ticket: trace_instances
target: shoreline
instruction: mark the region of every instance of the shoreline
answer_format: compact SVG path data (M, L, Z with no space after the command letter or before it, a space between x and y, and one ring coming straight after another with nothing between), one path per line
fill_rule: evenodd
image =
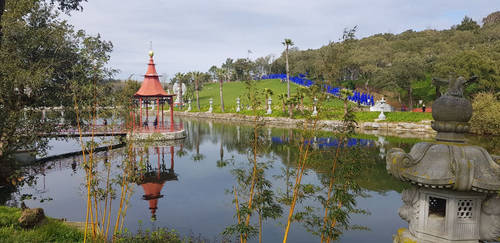
M427 139L435 137L436 133L431 127L431 121L423 121L418 123L406 122L360 122L356 128L356 132L365 134L389 136L394 136L406 138L422 138ZM232 113L218 113L196 112L185 112L175 111L173 115L180 117L186 117L200 119L208 119L220 121L250 123L254 121L255 116L244 115ZM282 117L262 117L263 121L265 122L266 126L275 127L298 128L298 124L304 122L306 119L293 119ZM342 126L342 122L335 120L319 120L318 124L322 131L333 131L337 128Z

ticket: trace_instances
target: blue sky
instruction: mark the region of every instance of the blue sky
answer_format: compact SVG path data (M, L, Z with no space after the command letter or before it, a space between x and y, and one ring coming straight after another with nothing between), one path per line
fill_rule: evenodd
M291 0L150 0L89 0L83 6L83 12L73 12L68 21L77 28L86 30L90 34L100 34L105 39L111 41L115 46L109 66L120 71L116 78L126 78L133 74L133 78L141 80L146 70L147 56L150 41L152 41L158 72L170 78L177 72L185 72L195 70L206 71L213 65L219 65L228 57L234 58L247 57L247 51L252 50L251 59L270 54L279 57L283 48L280 42L285 38L291 38L299 49L319 48L330 41L338 41L344 28L358 25L357 37L363 37L382 32L398 33L410 29L418 30L427 29L444 29L460 22L465 14L478 22L489 13L500 10L500 0L411 0L311 0L307 1Z

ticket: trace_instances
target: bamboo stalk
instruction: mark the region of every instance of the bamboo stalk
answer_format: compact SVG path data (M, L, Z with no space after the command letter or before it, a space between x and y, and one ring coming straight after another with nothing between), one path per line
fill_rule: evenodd
M310 146L309 142L305 147L304 153L302 156L302 149L300 149L299 160L299 164L300 168L297 172L298 175L296 179L296 184L295 182L293 197L289 212L289 214L287 220L287 225L285 229L285 235L284 233L283 243L287 242L289 230L291 225L291 222L299 192L302 178L304 173L308 157L309 150ZM310 131L315 131L317 123L317 118L316 118L313 123L312 130ZM308 125L304 124L304 132L305 132L309 131L307 126ZM304 135L301 140L301 147L303 147L304 141L305 140Z
M87 164L87 161L85 151L85 147L83 143L80 121L79 116L79 111L76 99L76 95L75 94L74 99L75 111L77 119L77 124L79 135L80 144L82 149L82 153L83 159L84 164ZM91 207L89 206L90 202L90 192L91 191L87 190L87 197L86 218L85 222L84 239L84 243L86 242L88 226L89 218L89 214L90 214L89 210ZM87 172L87 188L91 187L90 186L89 174Z
M340 142L337 146L336 153L334 158L334 162L332 168L330 181L329 188L327 196L327 204L328 204L331 198L331 194L333 187L333 186L335 179L334 175L338 159L339 152L343 141L343 137L341 137ZM323 226L323 230L321 234L321 243L325 242L324 241L324 231L326 228L327 221L328 207L325 207L324 218L323 222L324 222Z
M240 216L239 205L237 191L235 185L233 188L235 200L237 215L238 224L242 223L241 222L241 218ZM243 236L240 232L240 242L243 242Z

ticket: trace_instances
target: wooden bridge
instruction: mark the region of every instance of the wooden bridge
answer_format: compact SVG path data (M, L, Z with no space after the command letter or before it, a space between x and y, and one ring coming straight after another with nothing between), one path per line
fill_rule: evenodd
M174 132L183 130L183 122L174 122L173 124L169 122L164 122L163 124L149 123L144 122L142 127L136 127L132 128L121 125L102 125L104 124L90 126L86 126L80 129L73 127L67 127L61 126L55 131L51 133L42 134L42 136L49 137L88 137L95 136L93 137L106 136L126 136L129 132L138 133L163 133Z

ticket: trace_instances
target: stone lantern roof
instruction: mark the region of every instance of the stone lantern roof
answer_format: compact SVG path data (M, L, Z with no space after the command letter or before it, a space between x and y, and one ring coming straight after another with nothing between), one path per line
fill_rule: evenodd
M397 148L389 151L387 159L387 168L390 173L397 178L403 181L408 181L419 186L434 188L445 188L460 191L475 191L489 193L500 192L500 166L498 157L491 157L484 148L477 146L458 145L447 143L433 143L424 142L416 144L409 153L405 153L404 150Z
M472 115L472 105L463 95L463 85L476 79L465 80L462 76L454 81L450 81L447 93L436 100L432 107L432 113L434 120L431 127L437 131L436 142L423 142L415 144L409 154L398 148L391 149L387 155L387 171L400 180L411 182L419 186L434 188L445 188L460 191L474 191L488 193L500 192L500 157L490 155L484 148L466 144L464 133L469 132L469 121Z

